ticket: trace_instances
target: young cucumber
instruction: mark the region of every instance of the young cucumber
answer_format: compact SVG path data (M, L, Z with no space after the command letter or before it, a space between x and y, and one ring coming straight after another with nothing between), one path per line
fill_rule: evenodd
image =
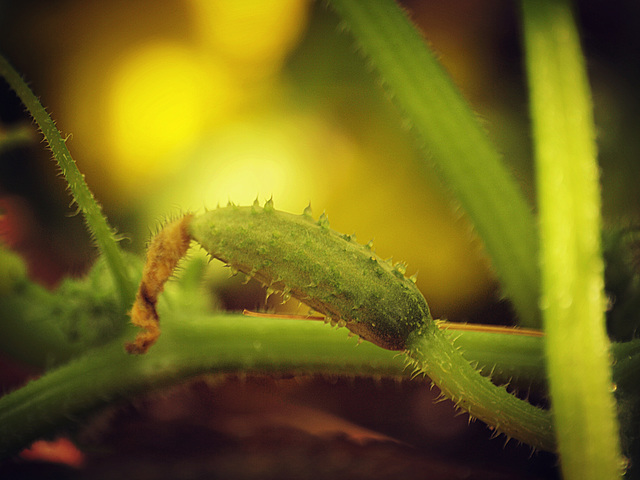
M214 257L225 262L232 268L257 279L274 291L281 291L286 299L291 295L364 339L386 349L404 350L409 334L433 325L427 303L413 281L404 276L405 268L403 264L392 265L376 256L371 247L358 244L352 236L342 235L330 229L325 215L316 222L308 207L301 216L274 210L272 201L268 201L263 208L256 204L250 207L230 206L209 211L192 219L188 227L191 237Z

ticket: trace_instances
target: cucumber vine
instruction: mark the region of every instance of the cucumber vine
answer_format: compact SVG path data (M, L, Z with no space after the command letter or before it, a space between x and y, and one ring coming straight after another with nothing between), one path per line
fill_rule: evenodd
M185 254L191 238L204 247L213 257L225 261L233 270L242 272L261 281L271 291L281 292L285 296L293 296L326 316L332 322L345 327L365 340L389 350L404 350L417 371L424 373L461 409L493 426L498 432L543 450L554 451L555 443L551 419L547 412L519 399L480 374L456 349L450 340L437 327L424 298L411 279L404 277L406 267L402 264L394 265L376 257L371 244L363 246L354 241L352 237L340 234L330 229L326 214L315 222L308 207L301 216L275 210L270 199L262 208L256 203L250 207L231 206L210 211L198 216L189 215L168 225L151 244L144 273L132 312L133 323L144 328L133 343L127 344L127 351L134 353L145 353L159 335L156 299L180 258Z

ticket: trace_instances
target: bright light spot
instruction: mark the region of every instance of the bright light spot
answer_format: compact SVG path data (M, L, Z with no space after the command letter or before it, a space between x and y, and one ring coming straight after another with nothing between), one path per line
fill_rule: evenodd
M223 71L203 62L200 56L186 47L174 43L163 42L146 44L131 51L115 69L108 96L107 111L108 144L111 149L112 171L118 172L118 182L126 189L140 188L140 176L144 175L145 183L151 183L156 179L165 177L181 166L174 156L192 144L202 133L206 125L227 111L231 86Z
M242 123L229 128L220 136L213 139L213 148L202 151L204 170L209 172L202 177L199 183L199 190L200 201L206 200L210 207L218 203L224 206L228 201L249 206L258 195L262 201L273 195L277 201L290 197L299 176L299 153L295 143L281 131L271 126ZM196 187L193 181L190 188Z
M313 116L295 115L287 109L283 111L256 113L252 118L239 120L225 125L203 139L197 149L192 150L188 159L190 167L171 177L171 182L157 189L158 194L150 198L145 210L152 220L178 207L182 210L200 211L204 208L215 208L217 204L224 206L230 201L239 205L250 205L257 197L263 202L273 196L277 209L301 212L310 200L318 210L317 214L321 213L327 197L348 182L351 169L358 154L353 144L331 126Z
M235 161L224 166L218 174L218 178L210 184L214 192L226 192L228 199L239 204L248 205L258 196L262 198L269 197L273 194L276 198L284 196L284 186L288 184L290 170L284 162L273 159L268 160L264 159L250 158ZM223 200L219 196L218 201L224 205Z
M309 5L308 0L190 0L194 11L194 19L199 36L206 45L241 68L246 69L247 74L261 76L278 69L284 58L295 45L306 25Z

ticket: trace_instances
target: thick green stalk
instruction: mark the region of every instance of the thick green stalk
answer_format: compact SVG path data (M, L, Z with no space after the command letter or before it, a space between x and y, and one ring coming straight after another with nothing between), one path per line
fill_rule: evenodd
M546 385L546 375L543 351L544 337L504 333L497 333L489 331L477 330L459 331L455 330L456 323L445 323L438 324L453 342L456 349L480 371L483 375L488 376L497 384L508 384L515 389L531 389L535 391L542 391ZM454 328L448 329L448 324Z
M0 456L21 449L40 437L67 427L92 412L118 399L127 398L204 373L242 372L315 374L409 377L414 373L397 353L378 348L366 342L357 346L347 338L347 329L334 330L319 322L265 318L252 318L236 314L203 315L177 314L162 308L164 334L148 355L134 356L124 354L122 338L74 359L0 399ZM539 384L544 374L542 366L543 338L468 331L444 330L447 338L455 338L455 346L466 358L492 374L493 380L498 382L521 381L526 387L528 379ZM514 402L516 409L525 405L524 415L531 415L530 407L518 402L504 390L498 390L480 379L475 395L483 395L500 402ZM631 362L630 356L638 354L640 346L636 343L622 344L612 351L621 367ZM430 354L434 351L424 349L422 341L417 341L413 357L431 364ZM450 365L460 363L458 354L452 355L446 340L444 346L449 351ZM535 414L530 425L541 429L547 422L540 423ZM476 373L463 363L461 368L474 376L474 382L478 383ZM500 415L498 425L504 425L509 418ZM618 379L623 383L626 367ZM431 368L430 374L436 376L436 369ZM438 355L438 364L442 365L442 356ZM546 447L537 440L534 445ZM5 318L11 324L14 318ZM478 416L483 412L471 411Z
M320 322L267 318L253 318L235 314L201 315L178 315L163 307L163 335L148 354L140 356L126 355L122 339L118 339L83 356L76 358L16 391L0 398L0 451L7 453L24 447L41 436L69 426L70 421L120 398L126 398L203 373L246 372L274 373L291 372L303 374L367 375L405 377L412 375L402 357L395 352L378 348L366 342L356 346L355 340L347 340L347 329L334 330ZM495 369L494 376L506 381L514 372L514 364L530 365L529 357L541 356L540 337L521 343L515 349L506 342L499 342L502 361ZM457 337L456 346L465 351L466 358L482 357L496 342L490 340L491 334L450 331L445 335ZM509 401L516 400L505 391L492 386L486 379L486 385ZM524 356L514 352L524 347L530 355ZM466 362L465 368L475 376L476 372ZM460 355L456 352L451 362L459 362ZM447 349L452 350L449 341L443 340ZM534 445L545 447L540 441L533 441Z
M601 244L600 202L592 108L585 66L569 0L523 0L524 36L536 159L538 198L540 216L543 320L546 333L546 354L552 406L563 472L567 479L612 479L621 475L621 454L608 353L609 345L605 330L605 303Z
M359 45L378 71L387 89L428 151L425 157L430 159L471 219L489 254L504 291L513 302L522 325L533 327L539 326L539 272L537 260L538 243L536 227L530 207L474 114L422 38L393 0L377 0L372 3L348 0L330 0L330 4L339 14Z
M40 128L66 180L75 202L82 213L99 249L108 264L115 281L122 306L124 312L132 302L135 293L135 289L125 267L125 263L113 231L102 212L100 206L93 196L84 179L84 175L80 173L65 143L53 120L21 77L4 57L0 54L0 76L4 78L23 103Z
M71 361L21 388L0 398L0 456L15 452L42 436L54 433L61 428L69 426L70 419L80 419L85 414L111 402L208 372L240 372L322 374L372 374L390 376L406 375L403 359L394 352L378 348L368 343L357 345L355 339L348 340L346 329L336 331L319 322L245 317L241 315L178 316L162 308L163 334L152 350L146 355L128 355L124 349L124 339L118 339Z

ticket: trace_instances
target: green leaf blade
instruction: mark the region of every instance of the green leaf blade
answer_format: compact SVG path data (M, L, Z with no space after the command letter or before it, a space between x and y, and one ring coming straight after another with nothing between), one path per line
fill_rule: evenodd
M552 405L563 472L567 479L592 479L617 478L621 475L621 454L605 324L604 270L600 242L601 229L599 183L592 109L587 77L577 32L569 2L524 0L522 6L535 147L541 240L542 298L543 321L546 333L546 355Z
M467 213L484 243L505 293L512 300L522 326L539 327L539 270L537 262L538 241L536 226L530 207L476 117L433 54L425 45L424 40L411 24L402 10L391 0L368 2L356 2L345 0L333 0L329 3L339 14L379 73L389 92L424 145L430 159L443 179Z

